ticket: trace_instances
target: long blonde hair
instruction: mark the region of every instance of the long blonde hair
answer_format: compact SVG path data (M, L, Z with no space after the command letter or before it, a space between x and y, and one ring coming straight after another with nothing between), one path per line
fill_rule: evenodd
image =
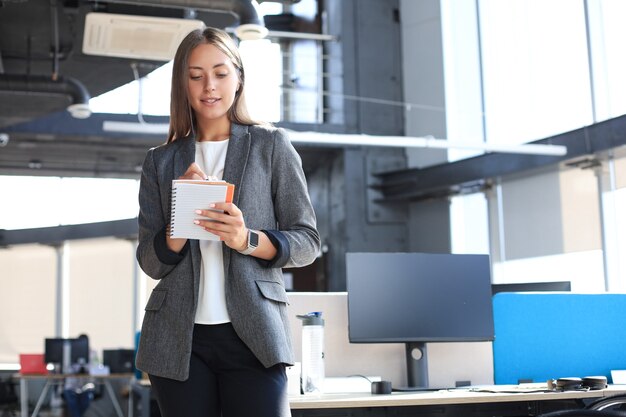
M232 38L224 31L216 28L208 27L203 30L198 29L191 32L184 38L178 48L173 62L170 111L170 122L167 143L192 134L195 128L195 115L189 104L187 87L188 79L188 59L192 50L202 44L210 44L216 47L226 54L236 69L240 86L236 92L234 102L227 114L229 121L245 125L265 124L251 118L248 112L244 94L245 76L243 65L239 51Z

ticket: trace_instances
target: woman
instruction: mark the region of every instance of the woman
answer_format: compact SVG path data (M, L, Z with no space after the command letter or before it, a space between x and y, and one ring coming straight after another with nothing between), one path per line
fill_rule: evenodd
M245 75L240 56L231 38L221 30L208 28L191 32L181 43L175 56L172 80L170 128L167 143L149 151L143 165L140 189L139 238L137 257L142 268L150 277L159 280L146 306L137 358L137 367L148 374L163 416L207 417L290 416L286 392L285 365L294 361L286 309L287 298L280 268L309 265L319 252L320 242L300 160L283 130L260 125L248 117L244 96ZM235 184L234 203L216 203L213 208L223 211L199 210L196 225L219 236L221 241L175 239L168 237L171 181L175 179L202 179L216 177Z

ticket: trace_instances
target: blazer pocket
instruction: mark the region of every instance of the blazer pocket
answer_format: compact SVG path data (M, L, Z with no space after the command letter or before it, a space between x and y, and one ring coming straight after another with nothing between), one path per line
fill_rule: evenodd
M165 299L167 294L167 290L153 289L152 293L145 307L145 311L158 311L161 307Z
M271 300L288 304L289 302L286 291L282 285L276 282L271 281L267 281L257 280L256 283L260 291L264 297Z

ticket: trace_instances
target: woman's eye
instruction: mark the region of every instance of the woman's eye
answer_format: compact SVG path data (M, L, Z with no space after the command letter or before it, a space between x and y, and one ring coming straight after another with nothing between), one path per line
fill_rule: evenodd
M190 77L191 80L199 80L203 77L199 76L195 75L196 76L192 75Z
M227 76L229 74L227 73L218 73L217 76L219 78L223 78Z

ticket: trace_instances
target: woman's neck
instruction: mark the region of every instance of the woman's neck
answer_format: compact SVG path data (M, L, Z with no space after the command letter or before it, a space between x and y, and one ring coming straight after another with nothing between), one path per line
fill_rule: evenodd
M220 141L228 139L230 135L231 123L227 118L225 121L213 121L202 123L200 120L197 127L196 140L200 142L207 141Z

